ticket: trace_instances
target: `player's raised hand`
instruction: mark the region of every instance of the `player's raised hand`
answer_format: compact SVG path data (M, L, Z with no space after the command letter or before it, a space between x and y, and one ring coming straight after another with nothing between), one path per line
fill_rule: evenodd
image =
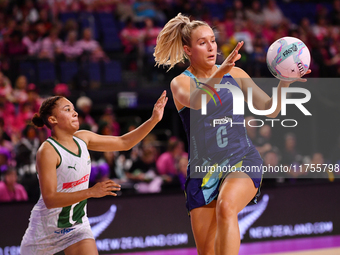
M239 54L239 51L242 46L243 46L244 42L242 40L240 43L239 41L234 49L224 61L221 65L220 68L223 68L224 72L225 73L229 73L231 69L235 66L235 62L239 60L241 58L241 54Z
M111 180L107 180L105 181L96 183L93 187L90 188L91 192L91 197L98 198L108 195L115 196L117 196L117 194L113 192L115 191L119 191L121 186L113 181Z
M162 119L164 111L164 108L168 100L168 97L166 97L166 91L164 90L160 97L155 104L154 107L151 119L152 119L158 122Z
M308 69L306 73L299 78L296 79L292 81L280 81L282 82L288 86L291 84L295 82L305 82L308 80L305 78L301 78L304 76L311 73L311 69Z
M305 78L301 78L304 76L311 73L311 69L308 69L307 72L298 79L296 81L302 82L306 82L308 80Z

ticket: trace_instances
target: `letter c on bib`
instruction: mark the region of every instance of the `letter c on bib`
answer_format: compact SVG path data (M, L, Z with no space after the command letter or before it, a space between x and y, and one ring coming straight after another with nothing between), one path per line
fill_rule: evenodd
M225 126L220 126L222 127L219 127L216 134L217 144L220 148L225 148L228 144L228 138L226 137L227 133L227 130Z

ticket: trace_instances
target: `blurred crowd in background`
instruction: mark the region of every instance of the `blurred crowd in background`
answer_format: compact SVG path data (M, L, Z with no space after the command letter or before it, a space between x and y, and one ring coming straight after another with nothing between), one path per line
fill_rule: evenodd
M35 155L39 146L50 134L48 129L37 129L29 123L34 113L38 111L43 98L50 95L61 95L69 97L82 90L98 90L107 84L118 91L120 86L131 85L131 77L138 81L138 87L145 83L156 87L168 88L172 75L154 67L153 51L159 33L166 22L180 12L194 19L204 20L214 29L220 54L217 63L223 61L239 40L246 42L241 50L242 58L236 63L252 77L271 77L266 64L266 52L271 43L284 36L298 37L309 47L312 57L312 77L340 77L340 0L318 3L311 1L240 1L205 0L197 1L173 0L35 0L2 0L0 4L0 170L1 174L0 191L0 201L29 200L36 201L40 193L35 167ZM157 192L166 189L183 189L188 161L185 142L170 133L164 139L152 133L129 152L92 153L91 184L112 177L122 184L123 189L140 193ZM248 134L264 159L264 165L340 164L340 140L330 156L319 152L309 155L303 155L298 151L296 135L288 132L284 138L284 146L276 146L271 139L271 126L265 125L260 128L247 127ZM112 102L104 102L100 114L94 116L92 109L95 94L74 98L80 121L80 127L105 135L120 135L135 128L140 122L132 119L124 126L116 119L114 108L107 106ZM307 180L296 174L273 173L265 180L264 185ZM335 181L336 171L326 171L319 174L319 181ZM187 62L175 68L182 70L188 66ZM308 178L308 170L300 174Z

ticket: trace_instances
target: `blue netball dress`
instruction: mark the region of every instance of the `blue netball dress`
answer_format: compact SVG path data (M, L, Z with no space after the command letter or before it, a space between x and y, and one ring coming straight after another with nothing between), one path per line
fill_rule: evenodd
M185 188L186 196L186 206L189 211L195 208L203 206L217 198L220 186L223 181L230 172L237 171L242 171L248 174L253 181L256 188L260 187L262 179L262 165L263 161L255 147L247 136L244 119L244 115L233 115L233 96L228 88L222 88L217 92L221 100L221 105L216 94L213 95L217 105L212 98L207 104L207 115L201 115L201 109L195 110L186 107L182 108L179 112L187 137L189 146L189 161ZM231 75L226 74L219 84L226 84L235 86L241 89ZM195 80L198 81L193 74L187 70L182 73ZM259 194L259 190L254 199L255 204Z

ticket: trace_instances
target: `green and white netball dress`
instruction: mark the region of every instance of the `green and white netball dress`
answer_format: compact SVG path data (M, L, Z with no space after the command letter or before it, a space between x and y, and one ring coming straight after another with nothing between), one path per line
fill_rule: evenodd
M67 207L47 209L41 195L40 198L32 210L29 222L29 226L23 238L21 245L21 254L26 255L32 254L36 255L43 254L53 254L63 250L69 246L84 239L90 238L94 239L87 216L87 199ZM72 137L78 146L78 155L74 154L50 137L47 140L54 148L60 157L61 161L56 170L57 174L57 192L74 192L86 189L88 188L91 168L91 162L89 153L85 142L77 137Z

